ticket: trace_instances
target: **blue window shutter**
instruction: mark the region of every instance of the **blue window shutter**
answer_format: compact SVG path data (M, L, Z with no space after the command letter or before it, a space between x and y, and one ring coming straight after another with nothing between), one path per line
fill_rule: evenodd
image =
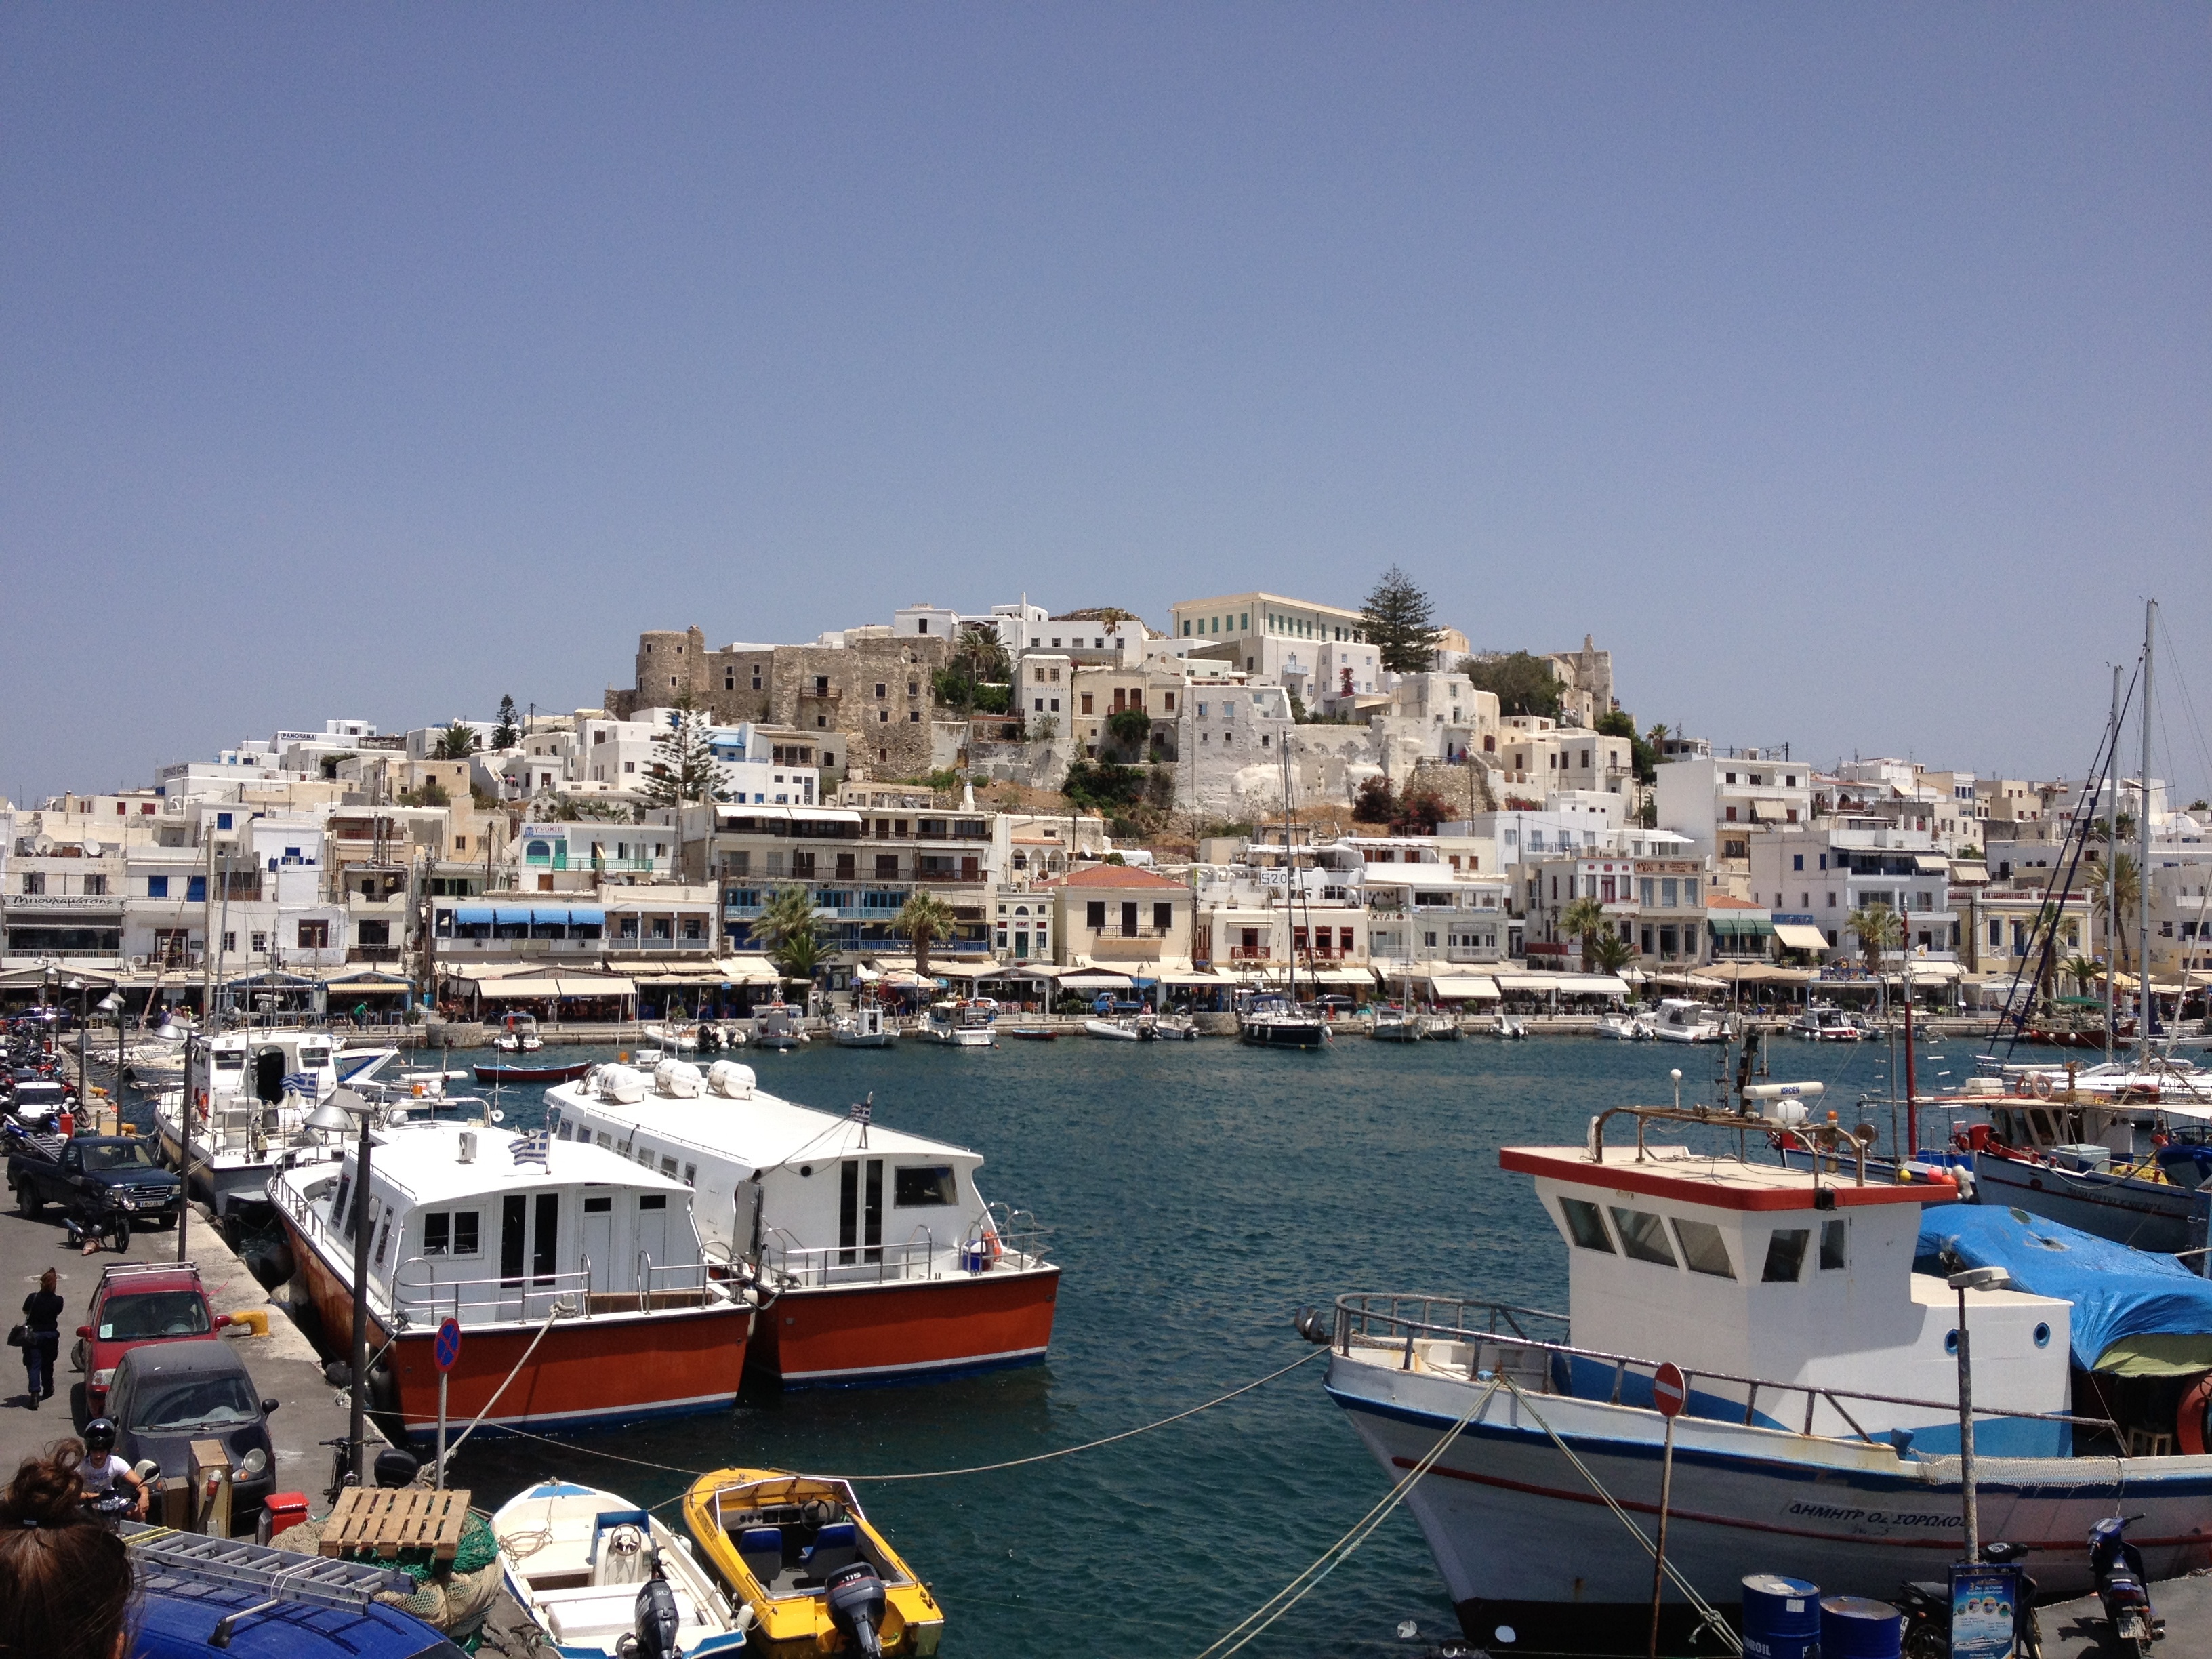
M169 878L166 876L155 876L148 878L148 897L152 898L165 898L168 896L168 885Z
M207 897L205 876L191 876L188 881L186 898L188 902L204 902Z

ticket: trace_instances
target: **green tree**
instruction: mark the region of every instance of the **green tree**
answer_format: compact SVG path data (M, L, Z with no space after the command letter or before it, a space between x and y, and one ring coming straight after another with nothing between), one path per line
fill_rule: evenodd
M2057 965L2059 972L2074 982L2078 994L2090 995L2090 987L2102 974L2101 963L2076 952Z
M1853 908L1849 916L1849 926L1858 939L1865 968L1869 973L1879 974L1883 952L1900 945L1905 933L1901 917L1887 905L1879 902Z
M1553 663L1521 650L1504 656L1463 658L1458 670L1467 675L1476 689L1491 691L1499 698L1501 714L1557 717L1561 707L1560 687Z
M1585 896L1575 899L1563 912L1560 925L1562 932L1580 942L1583 972L1592 971L1598 937L1611 931L1601 904L1596 899Z
M1590 957L1597 969L1610 974L1617 974L1630 964L1637 954L1631 944L1616 931L1607 930L1601 933L1590 952Z
M1147 775L1139 768L1105 761L1093 764L1079 759L1072 763L1061 787L1063 794L1079 806L1103 811L1127 808L1144 798Z
M811 977L825 953L820 937L812 892L804 884L794 884L779 887L750 927L751 936L785 973L793 977Z
M465 721L457 719L441 732L433 751L433 757L441 760L466 760L476 752L481 741L480 734Z
M1363 629L1367 642L1376 645L1383 669L1395 673L1420 672L1432 669L1442 630L1436 625L1430 599L1401 568L1394 564L1381 578L1363 605Z
M2128 941L2130 928L2137 912L2141 896L2139 868L2134 857L2124 851L2114 854L2111 868L2112 915L2118 921L2110 930L2117 944L2120 970L2130 972ZM2106 917L2107 896L2106 881L2098 880L2090 890L2090 898L2102 925L2112 919Z
M1111 759L1133 761L1141 757L1152 723L1150 714L1140 708L1129 708L1113 712L1103 723L1110 740Z
M1649 784L1656 782L1658 752L1655 740L1665 729L1655 726L1653 738L1648 739L1638 733L1632 715L1620 709L1609 710L1597 718L1595 729L1601 734L1625 737L1630 741L1633 776L1639 782Z
M641 790L649 804L657 807L676 807L725 799L713 751L710 720L686 695L678 703L671 726L653 736L653 757L647 764Z
M517 722L516 703L511 694L502 696L499 708L497 722L490 739L490 747L495 750L514 747L522 733Z
M950 938L956 921L952 908L937 895L918 889L911 892L889 927L895 935L911 939L918 971L926 977L929 971L929 951L932 941Z
M1010 660L995 628L984 623L965 623L954 641L954 653L947 664L933 674L933 690L938 703L966 712L1006 713L1009 705L1012 674Z

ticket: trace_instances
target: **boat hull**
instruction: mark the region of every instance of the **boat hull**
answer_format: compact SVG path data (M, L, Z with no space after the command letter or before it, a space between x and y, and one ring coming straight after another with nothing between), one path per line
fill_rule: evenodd
M1105 1020L1089 1018L1084 1021L1084 1029L1090 1036L1102 1040L1133 1042L1140 1040L1139 1033L1136 1030Z
M1962 1545L1957 1459L1899 1459L1888 1445L1814 1437L1688 1416L1678 1419L1668 1539L1668 1560L1716 1607L1732 1607L1745 1574L1770 1571L1814 1581L1825 1594L1893 1599L1905 1581L1939 1579ZM1408 1497L1470 1640L1492 1644L1498 1625L1513 1626L1518 1645L1604 1653L1644 1651L1652 1587L1650 1560L1523 1403L1501 1387ZM2083 1539L2124 1496L2127 1512L2145 1516L2130 1530L2154 1578L2212 1565L2212 1457L1978 1459L1977 1488L1982 1536L2027 1545L2027 1565L2046 1595L2073 1595L2091 1589ZM1485 1386L1332 1358L1328 1389L1392 1481L1402 1479L1469 1410ZM1647 1530L1656 1518L1664 1421L1650 1410L1543 1394L1533 1404L1613 1497ZM1666 1598L1680 1617L1686 1609L1671 1583Z
M725 1410L734 1405L753 1326L754 1310L736 1303L693 1310L594 1314L589 1317L465 1327L461 1359L450 1374L446 1415L455 1430L491 1406L481 1432L614 1425L660 1417ZM368 1335L373 1352L392 1344L384 1361L393 1386L377 1405L395 1413L410 1437L432 1438L439 1419L439 1376L433 1352L436 1328L424 1323L393 1335L372 1309ZM351 1330L352 1288L280 1209L289 1245L326 1338ZM494 1397L543 1328L544 1338L494 1405Z
M1320 1049L1328 1043L1328 1034L1326 1027L1319 1024L1247 1023L1240 1026L1240 1040L1253 1046L1306 1049Z
M254 1163L210 1164L203 1149L197 1149L192 1168L185 1177L189 1196L206 1203L219 1217L243 1209L258 1209L267 1206L266 1184L275 1168L274 1159ZM183 1171L183 1149L178 1133L166 1119L156 1117L161 1159L171 1168Z
M1978 1201L2008 1205L2139 1250L2170 1254L2203 1246L2202 1224L2195 1220L2203 1201L2190 1188L2091 1171L2073 1171L1980 1152L1973 1159Z
M1048 1267L1016 1273L988 1273L916 1282L800 1289L784 1291L763 1308L751 1355L756 1370L772 1376L787 1389L877 1384L1009 1366L1040 1361L1048 1350L1060 1269Z
M895 1046L897 1034L889 1031L866 1034L836 1033L832 1040L836 1047L854 1048L887 1048Z

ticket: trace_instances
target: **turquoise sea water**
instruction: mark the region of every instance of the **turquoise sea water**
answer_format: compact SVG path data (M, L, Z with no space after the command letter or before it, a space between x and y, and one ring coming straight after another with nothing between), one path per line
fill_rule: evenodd
M1686 1099L1708 1099L1717 1052L1573 1039L1390 1045L1351 1037L1320 1055L1250 1050L1227 1041L1129 1046L1066 1038L976 1052L927 1047L745 1054L766 1090L832 1111L874 1091L877 1121L981 1150L984 1195L1036 1211L1064 1272L1051 1356L1042 1364L957 1381L747 1400L735 1413L554 1444L471 1441L453 1473L488 1508L541 1474L561 1474L651 1504L681 1493L684 1475L611 1461L594 1451L696 1471L737 1462L846 1474L933 1470L997 1462L1110 1435L1182 1410L1314 1352L1291 1330L1291 1311L1358 1288L1475 1295L1565 1311L1564 1251L1524 1180L1497 1168L1501 1145L1581 1142L1588 1115L1613 1104L1670 1100L1669 1066L1683 1067ZM946 1653L956 1659L1194 1655L1304 1569L1383 1493L1385 1480L1323 1392L1321 1361L1189 1421L1077 1456L991 1474L860 1487L863 1504L947 1608ZM1247 1652L1261 1655L1402 1655L1457 1633L1450 1606L1417 1527L1401 1512ZM1865 1048L1790 1049L1789 1076L1828 1076L1838 1103L1879 1080L1879 1055ZM542 1089L505 1093L511 1127L542 1121Z

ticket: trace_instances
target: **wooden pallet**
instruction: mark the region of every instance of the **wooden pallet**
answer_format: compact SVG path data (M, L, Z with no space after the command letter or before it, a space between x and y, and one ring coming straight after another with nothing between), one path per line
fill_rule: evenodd
M470 1492L466 1490L434 1491L412 1487L397 1490L349 1488L342 1492L322 1533L319 1554L338 1558L354 1552L373 1552L383 1559L395 1558L402 1549L426 1549L440 1562L453 1559L468 1512Z

